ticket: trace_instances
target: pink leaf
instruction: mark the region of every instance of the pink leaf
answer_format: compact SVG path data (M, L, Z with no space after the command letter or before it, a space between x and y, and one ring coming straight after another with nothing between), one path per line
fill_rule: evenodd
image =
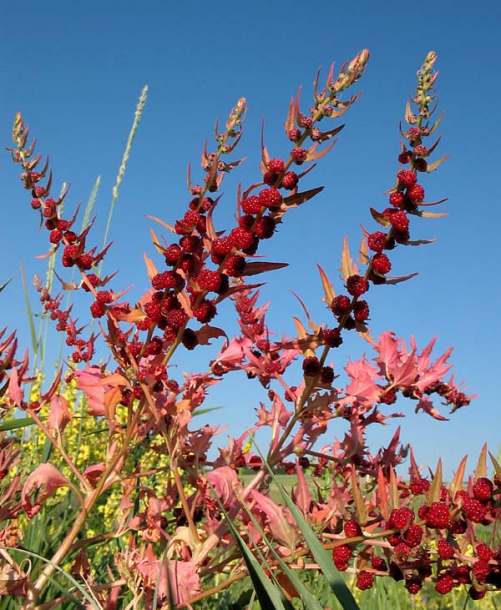
M24 484L22 489L21 500L22 506L29 519L38 513L41 508L41 504L55 492L59 488L65 486L71 486L71 482L52 465L48 463L45 463L40 465L29 475Z
M235 489L241 486L236 471L228 466L223 466L212 471L206 474L206 477L213 487L215 492L225 508L227 509L232 506L236 498Z

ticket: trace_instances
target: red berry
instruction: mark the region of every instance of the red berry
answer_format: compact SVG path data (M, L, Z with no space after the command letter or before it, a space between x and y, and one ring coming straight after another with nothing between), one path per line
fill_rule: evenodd
M279 206L282 202L282 196L278 190L273 188L266 189L260 190L259 197L262 206L268 208L275 207Z
M268 170L275 173L279 174L280 173L284 170L285 166L285 165L284 161L278 158L274 158L269 161L268 166Z
M478 590L473 586L471 586L468 592L469 595L472 600L476 601L484 598L486 594L486 590Z
M185 329L182 338L182 342L185 348L191 351L198 345L198 339L196 333L191 329Z
M246 266L246 260L241 256L234 255L229 257L225 263L224 268L224 272L230 277L241 277L244 273Z
M336 567L339 571L345 571L348 567L348 563L352 556L352 552L351 548L347 545L341 545L333 548L333 560Z
M454 558L455 551L453 545L447 540L442 539L438 541L437 546L438 553L441 558L446 560Z
M436 583L435 588L438 593L443 595L451 592L454 586L454 580L450 574L446 574L439 577Z
M411 508L403 507L405 508L394 509L391 511L389 521L390 528L395 528L401 530L405 528L414 521L414 513Z
M326 366L322 368L320 377L320 381L322 384L329 385L333 382L335 377L333 368L329 366Z
M305 377L315 377L319 375L321 371L321 367L318 358L313 356L314 357L306 357L303 361L302 367Z
M417 145L414 149L415 156L416 155L423 157L428 155L429 153L429 151L425 146L421 145Z
M335 316L341 316L348 312L350 308L351 304L351 300L348 296L344 295L340 295L336 297L335 296L332 302L330 307Z
M399 154L398 159L399 163L403 164L407 164L410 161L412 154L409 150L405 150L405 151Z
M298 124L303 127L310 128L313 126L313 119L305 115L300 115L298 119Z
M426 526L430 528L443 529L449 526L450 520L450 512L448 507L445 503L441 502L434 502L429 506L428 506L424 517L426 521Z
M151 281L152 286L155 290L170 289L181 289L184 284L184 280L180 275L173 271L165 271L161 273L154 276Z
M345 535L350 538L360 536L362 535L362 531L357 521L353 519L345 520L343 527Z
M412 548L418 546L421 542L423 536L423 532L422 527L416 524L411 524L405 532L402 533L402 538L406 545Z
M392 266L390 260L387 255L382 253L378 253L373 256L372 260L372 264L376 272L384 275L390 271Z
M233 229L232 229L228 237L232 244L236 247L243 250L249 247L253 242L253 235L249 232L242 228L238 227Z
M397 211L392 213L390 217L390 221L392 225L396 230L400 232L406 232L409 226L409 219L407 215L404 211Z
M165 260L168 265L173 265L179 261L182 256L182 250L180 246L176 244L167 247L164 252Z
M245 214L259 214L263 208L263 204L260 198L256 196L252 196L243 200L241 204L243 210Z
M357 574L357 587L361 590L365 590L369 589L373 586L374 582L374 575L367 571L363 570Z
M484 502L488 501L492 499L492 494L494 486L491 480L485 477L481 477L474 482L473 489L473 495L476 499Z
M205 290L212 291L217 291L221 286L221 276L218 272L207 269L203 269L197 277L196 281L200 288Z
M472 573L477 580L484 580L490 575L491 569L489 565L486 561L479 559L473 564L472 569Z
M396 191L392 193L391 192L389 199L390 204L396 207L402 207L405 201L405 195L400 191Z
M382 252L386 244L387 234L382 232L378 231L368 236L368 245L370 249L376 252Z
M363 322L369 318L370 311L368 304L365 300L360 300L355 303L354 308L353 315L355 320L359 322Z
M401 170L397 175L398 180L401 185L408 187L412 187L416 183L417 179L416 175L413 171L407 170Z
M105 310L103 306L99 301L95 301L90 307L90 309L92 317L96 318L100 318L101 317L105 314Z
M111 302L113 299L111 293L108 291L99 291L97 294L96 299L99 303L103 304L107 304Z
M298 141L302 135L300 130L298 129L292 129L288 131L288 136L291 141Z
M375 555L371 558L371 564L372 568L378 571L385 571L387 570L387 566L386 562L382 557Z
M425 196L425 192L423 187L419 184L415 184L415 185L408 189L407 193L409 197L414 203L418 204L423 202Z
M58 244L61 241L62 237L62 233L59 229L54 229L50 234L49 239L50 243L54 244Z
M217 312L216 307L212 302L204 299L193 311L193 314L198 321L202 323L207 323L214 318Z
M275 220L269 216L264 216L258 220L254 228L254 232L257 237L261 239L268 239L272 237L274 233L275 229Z
M234 245L231 239L228 236L224 237L216 238L212 243L212 252L219 255L225 255L230 253L233 249Z
M290 172L286 172L282 180L281 186L285 189L288 190L292 190L297 186L299 178L295 172L289 171Z
M268 171L264 173L263 178L263 182L268 185L270 186L274 186L280 174L269 171Z
M492 550L485 543L481 543L479 544L478 544L475 550L477 557L487 562L492 558L494 554Z
M291 157L296 164L300 165L306 161L308 153L309 152L305 149L298 147L294 148L291 152Z
M366 279L358 275L353 275L347 278L346 285L348 293L355 297L361 296L363 294L369 289L369 285Z
M88 253L84 253L77 259L76 263L80 269L84 270L88 270L92 268L93 264L93 259L92 255Z
M422 582L419 580L415 578L410 578L410 579L406 581L406 588L411 595L415 595L421 590L422 586Z
M179 309L176 309L169 311L166 317L167 324L173 329L177 330L183 326L188 320L188 316L183 310Z
M343 341L340 335L340 331L336 328L337 329L322 329L322 337L326 346L335 348L340 346Z
M481 523L485 519L487 512L487 508L477 499L468 497L466 500L463 500L462 505L464 513L467 519L475 523Z

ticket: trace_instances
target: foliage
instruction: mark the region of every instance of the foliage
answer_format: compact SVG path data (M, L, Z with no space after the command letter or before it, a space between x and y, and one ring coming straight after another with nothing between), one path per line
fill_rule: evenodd
M365 601L376 580L376 598L392 578L414 596L430 586L443 596L464 585L473 601L501 587L500 554L497 537L501 468L491 455L495 476L488 478L487 448L483 449L474 475L464 482L466 457L448 486L442 481L441 462L429 476L423 476L410 449L399 442L399 428L388 446L372 452L366 443L366 428L404 415L391 409L400 395L415 402L415 410L443 421L437 402L449 407L452 413L472 400L449 374L451 350L433 357L434 340L420 350L412 337L408 343L389 331L376 338L370 334L368 292L411 278L390 276L396 246L424 245L428 240L411 239L411 220L443 215L427 210L438 202L425 202L424 180L446 159L431 160L440 139L428 145L442 118L431 121L436 108L434 54L430 51L417 75L417 89L407 106L395 181L388 191L389 208L369 211L379 230L364 229L358 260L353 260L346 240L342 251L340 292L325 270L319 267L328 322L315 323L304 305L305 322L295 318L296 337L274 340L259 293L261 284L247 278L281 268L283 263L264 262L257 253L294 208L317 196L322 189L305 187L314 164L330 152L343 125L321 131L319 123L344 116L360 95L345 96L363 75L370 55L365 49L335 75L332 67L321 91L317 73L311 109L303 114L299 92L290 104L284 128L292 149L286 159L271 156L263 143L261 173L255 184L238 188L236 224L227 231L216 226L215 210L222 202L219 192L224 176L243 162L231 156L241 138L247 103L240 98L221 131L216 123L214 151L202 150L203 181L193 185L188 171L189 202L185 213L172 224L154 218L170 235L170 242L151 231L159 263L145 256L150 289L135 303L126 299L127 290L116 286L115 273L101 271L111 244L90 245L94 221L87 212L80 232L75 227L78 211L67 217L67 191L52 197L52 171L28 138L28 128L19 113L14 121L12 159L22 167L21 179L50 242L48 282L34 278L44 315L64 339L63 360L51 382L45 384L42 353L43 333L33 335L36 368L30 368L28 355L21 356L15 332L0 335L0 404L3 420L0 444L0 559L2 607L41 608L71 607L126 608L219 607L219 598L230 604L229 586L250 577L255 592L242 592L237 604L251 606L256 596L263 607L312 607L314 597L325 605L320 593L327 584L345 609L358 607L340 572L349 573ZM256 424L223 447L211 449L219 428L204 424L202 407L211 388L238 370L263 388L267 397L256 409ZM355 332L368 342L373 355L346 363L347 384L340 389L331 360L346 334ZM203 345L213 345L213 356L205 369L176 379L173 365L179 349L194 350ZM108 228L132 143L146 99L143 90L114 192ZM224 319L214 326L222 301L232 301L240 332L227 336ZM88 305L90 325L79 325L70 301L63 305L64 293ZM340 419L348 423L348 433L331 443L322 441ZM270 444L262 454L253 445L254 434L263 428L269 431ZM276 482L278 470L293 475L290 498ZM395 469L409 456L409 477L405 480ZM52 290L56 277L62 292ZM250 481L242 469L253 469Z

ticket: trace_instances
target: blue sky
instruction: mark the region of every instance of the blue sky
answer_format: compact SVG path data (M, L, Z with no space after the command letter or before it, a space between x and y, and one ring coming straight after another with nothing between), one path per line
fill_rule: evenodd
M215 118L223 121L238 98L244 95L250 103L245 135L239 148L247 163L222 189L225 195L217 216L220 226L228 226L235 208L236 182L246 185L258 180L259 132L263 114L266 118L266 142L272 156L281 156L290 149L282 128L290 97L302 83L306 109L316 68L342 63L367 46L372 54L361 88L365 93L345 118L346 126L333 152L310 174L308 186L325 185L325 191L309 204L291 213L277 235L262 250L269 260L290 262L289 268L269 275L262 300L273 299L269 320L277 332L293 333L290 315L302 315L291 290L301 295L318 323L327 318L315 265L318 261L335 279L345 233L355 252L360 242L360 223L373 228L368 207L385 207L384 191L393 185L399 147L398 125L417 69L430 48L438 53L440 107L445 111L439 153L452 153L447 163L424 180L428 199L450 198L444 209L449 218L414 223L413 236L440 240L423 248L401 248L392 257L395 273L421 272L407 284L370 290L374 335L390 329L407 340L412 332L422 347L438 333L437 354L453 344L456 379L466 381L479 398L444 424L412 413L412 404L403 403L402 439L414 445L419 463L434 466L440 454L449 476L466 452L473 462L485 441L495 455L501 442L498 386L500 358L498 316L500 290L497 270L501 191L498 166L501 131L499 118L501 5L495 0L476 3L441 1L420 7L399 2L328 2L321 5L295 1L207 2L105 2L66 3L58 2L3 2L0 8L0 144L8 148L13 116L20 109L38 140L38 151L50 154L55 184L72 183L67 209L87 200L98 175L101 185L95 209L99 217L94 234L97 243L101 243L113 186L139 93L147 82L149 95L115 215L110 238L116 242L105 264L108 272L121 268L115 287L135 286L132 293L138 297L147 285L142 258L144 250L152 254L147 213L171 222L183 214L188 200L185 186L186 166L190 161L196 177L203 141L211 136ZM28 345L27 324L18 269L21 258L29 277L45 271L45 263L33 258L46 250L45 235L36 233L37 219L19 182L18 171L5 152L0 158L2 281L15 273L17 277L0 297L1 324L23 328L19 337ZM253 409L264 395L258 389L242 394L241 379L217 387L207 405L225 405L210 420L229 424L228 432L235 435L253 422ZM340 370L348 357L357 357L367 348L353 337L336 354L335 367ZM370 434L374 449L393 434L393 425ZM197 357L210 360L208 351L181 361L183 367L196 369Z

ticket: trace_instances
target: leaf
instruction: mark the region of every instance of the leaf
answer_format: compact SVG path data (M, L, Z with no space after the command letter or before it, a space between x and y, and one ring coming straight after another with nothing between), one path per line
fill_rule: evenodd
M395 285L402 282L417 276L420 273L416 272L405 276L386 276L386 284L389 285Z
M325 296L324 301L329 308L335 296L335 293L331 282L321 266L317 262L317 267L320 274Z
M341 266L339 270L343 279L345 280L352 275L358 271L352 260L350 255L348 241L345 235L343 245L343 250L341 260Z
M288 263L284 263L260 262L254 261L252 262L248 262L245 268L243 275L246 276L251 276L266 272L268 271L280 269L288 266Z
M169 225L163 221L155 217L150 215L146 215L146 218L148 218L156 222L173 233L176 233L175 228Z
M70 481L55 468L52 464L45 463L38 466L27 478L23 486L21 496L21 503L28 517L31 518L39 512L41 508L41 504L48 498L58 489L63 486L72 487Z
M489 455L495 471L495 472L501 482L501 467L497 460L495 459L493 455L489 452Z
M380 465L378 468L378 482L377 491L379 500L378 504L381 514L385 520L389 520L390 510L388 504L388 495L386 481L383 470Z
M3 422L0 426L0 432L9 431L28 426L35 424L34 420L29 417L24 418L17 418L10 421Z
M206 324L199 329L200 330L195 331L198 341L198 345L210 345L210 339L224 337L229 341L225 331L217 327L214 327Z
M391 224L389 219L381 213L371 207L370 210L372 216L377 223L386 228L387 227Z
M432 482L429 490L427 494L427 504L430 505L435 502L439 501L441 493L441 489L443 481L442 478L442 466L441 459L439 458L436 471Z
M351 480L353 497L354 501L356 518L359 523L365 523L367 519L367 513L363 497L358 484L356 470L354 465L352 465L351 472Z
M426 170L428 173L433 171L439 167L450 155L448 154L433 163L428 165Z
M164 249L160 244L160 242L152 228L150 228L150 233L152 237L153 244L155 248L160 254L164 254Z
M339 138L335 138L325 149L315 152L317 147L316 143L309 149L306 160L307 162L315 161L321 158L327 154L334 146L337 142Z
M463 458L455 474L452 482L450 488L451 494L454 499L458 491L462 490L463 484L463 480L468 457L466 454Z
M488 476L486 459L487 453L487 444L484 444L481 451L474 474L476 479L482 478Z
M398 485L396 476L395 471L392 465L390 465L390 483L389 487L390 487L389 491L391 503L391 508L398 508L400 505L400 494L398 489Z
M14 278L14 276L13 276L10 278L5 282L1 285L0 286L0 291L1 293Z
M446 217L450 215L447 213L442 213L422 212L418 212L417 215L422 218L435 218Z
M158 274L158 271L152 260L147 257L145 253L143 256L145 261L147 270L148 276L150 280L156 275Z
M325 187L319 187L303 192L294 194L287 197L282 202L288 207L295 207L300 205L304 203L315 196L322 191Z

